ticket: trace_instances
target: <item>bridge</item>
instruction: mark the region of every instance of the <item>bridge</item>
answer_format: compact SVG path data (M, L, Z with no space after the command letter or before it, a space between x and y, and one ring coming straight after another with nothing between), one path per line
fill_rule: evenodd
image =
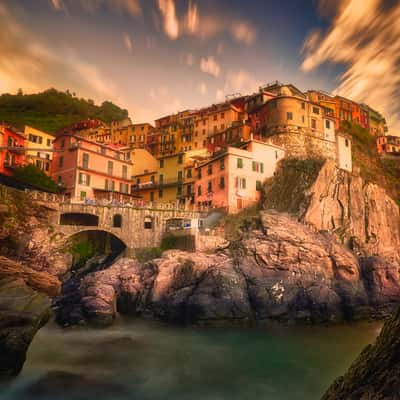
M110 233L123 242L127 248L126 255L134 254L135 249L159 247L165 234L192 236L195 242L199 232L199 226L202 214L200 212L169 208L136 208L129 206L95 205L63 203L57 207L57 219L54 223L57 232L61 233L68 238L81 232L90 231L102 231Z

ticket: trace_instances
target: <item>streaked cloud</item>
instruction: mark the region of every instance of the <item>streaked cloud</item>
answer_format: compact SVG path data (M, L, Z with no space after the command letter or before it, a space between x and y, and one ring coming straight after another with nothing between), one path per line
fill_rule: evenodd
M204 96L205 95L208 93L208 89L206 84L203 82L202 81L199 85L199 90L200 94Z
M364 102L380 111L386 116L393 133L400 132L400 72L400 3L395 4L389 7L381 0L343 0L338 3L337 15L333 20L330 29L324 33L315 31L311 32L304 45L305 58L301 68L305 71L310 71L327 62L346 64L346 70L339 78L339 85L334 92L360 102Z
M219 64L212 55L208 57L202 57L200 61L200 68L202 72L209 74L215 77L219 77L219 76L221 72L221 68Z
M158 0L158 6L160 11L163 18L163 25L164 31L169 38L173 40L177 39L179 35L179 23L177 18L175 4L174 0Z
M2 27L2 39L0 43L0 51L2 55L0 59L0 92L15 92L19 87L28 93L55 87L61 89L69 89L78 93L83 96L90 97L97 101L102 101L106 98L113 100L117 100L115 88L102 75L96 66L85 61L70 50L62 49L52 50L43 43L14 18L4 4L0 4L0 23Z
M255 92L261 83L254 78L252 74L247 71L243 69L240 69L236 71L230 71L227 73L225 86L224 89L225 93L229 94L238 93L244 94L251 93Z
M110 10L126 13L133 17L136 17L142 13L141 5L139 0L49 0L54 9L58 11L67 11L70 7L74 7L78 6L88 12L93 12L101 7L106 7Z
M133 43L131 38L129 34L125 33L123 36L123 41L124 45L130 54L131 52L132 54L133 47Z

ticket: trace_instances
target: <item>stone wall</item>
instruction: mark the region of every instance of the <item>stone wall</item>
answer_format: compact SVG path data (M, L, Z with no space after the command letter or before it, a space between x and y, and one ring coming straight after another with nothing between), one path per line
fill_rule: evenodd
M284 148L286 152L286 157L309 158L324 158L336 161L337 155L336 141L327 140L319 136L308 130L292 127L288 128L282 127L275 130L273 135L267 138L268 143L276 145Z

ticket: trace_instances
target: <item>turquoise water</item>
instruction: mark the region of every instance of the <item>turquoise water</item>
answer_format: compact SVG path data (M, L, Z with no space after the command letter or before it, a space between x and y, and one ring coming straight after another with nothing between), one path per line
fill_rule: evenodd
M173 327L159 323L133 319L120 319L114 326L103 330L79 328L63 330L52 324L42 329L32 343L23 372L8 389L3 388L1 399L85 399L94 398L90 386L97 386L96 399L190 400L194 399L215 400L231 399L302 400L319 399L322 393L336 377L344 372L351 362L367 344L373 342L380 329L380 323L361 323L328 327L320 326L297 327L269 326L254 329L236 328L191 328ZM52 388L48 397L28 390L29 385L50 371L62 371L80 374L91 380L92 384L84 383L72 394L70 384L63 388Z

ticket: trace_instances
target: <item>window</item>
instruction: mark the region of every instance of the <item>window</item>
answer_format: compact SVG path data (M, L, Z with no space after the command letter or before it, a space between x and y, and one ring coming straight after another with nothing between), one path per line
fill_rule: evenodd
M349 147L349 140L347 139L345 139L345 146L348 147Z
M224 117L224 112L222 112L220 117L223 119Z
M255 172L259 172L263 173L264 171L264 164L259 162L253 161L252 164L252 170Z
M107 171L109 175L113 175L113 163L112 161L108 161L107 167Z
M183 162L183 154L179 154L178 157L178 164L182 164Z
M293 113L291 112L287 112L287 120L293 120Z
M155 181L155 176L151 176L151 178L150 179L152 184L154 185Z
M258 180L256 182L256 191L261 191L262 189L262 182Z
M320 113L320 109L317 107L313 107L313 113L315 114L319 114Z
M47 139L47 146L49 147L51 144L51 140L49 139Z
M183 173L182 171L178 171L178 183L182 183L183 179Z
M222 131L225 127L225 125L223 124L221 124L221 129Z
M243 159L239 158L237 160L237 168L242 169L243 167Z
M182 194L182 186L180 186L182 185L178 186L177 191L177 196L181 196Z
M162 199L163 195L163 191L161 188L158 193L159 200L160 199Z
M202 177L202 171L200 167L198 170L198 179L201 179Z
M162 185L163 185L163 182L164 178L163 174L160 174L159 177L159 184Z
M326 120L325 123L326 128L329 129L330 129L330 121L328 120Z
M225 165L223 157L220 161L220 170L224 170L225 169Z
M81 191L80 194L80 200L82 201L86 199L87 193L85 191Z
M237 187L240 189L246 189L246 178L238 178L237 181Z
M86 186L90 186L90 175L82 173L79 173L79 184Z
M224 177L220 177L220 181L219 186L221 189L225 188L225 181Z
M100 149L102 155L105 155L106 153L106 148L105 147L101 147L101 151Z
M212 191L212 181L210 181L209 180L207 189L208 193L211 193Z
M303 114L302 119L302 123L305 123L305 117Z
M162 160L159 160L160 166L160 168L164 168L164 159L160 159Z
M119 214L117 214L113 216L113 227L117 228L121 228L122 226L122 216Z
M60 156L58 165L60 168L63 167L64 157L62 156Z
M154 192L150 192L150 201L153 202L154 202Z
M144 229L152 229L153 225L153 221L151 217L148 216L144 218Z
M215 122L216 120L217 122L217 117L218 117L216 113L213 118Z
M305 104L303 101L301 104L301 107L304 111L305 109Z
M187 178L192 178L192 169L188 169L187 172Z
M212 164L209 164L207 170L208 175L212 175Z
M126 165L123 165L122 168L122 177L123 179L127 179L128 170Z
M315 119L311 119L311 127L312 129L316 129L316 120Z
M197 195L200 196L202 195L202 188L200 184L197 189Z

